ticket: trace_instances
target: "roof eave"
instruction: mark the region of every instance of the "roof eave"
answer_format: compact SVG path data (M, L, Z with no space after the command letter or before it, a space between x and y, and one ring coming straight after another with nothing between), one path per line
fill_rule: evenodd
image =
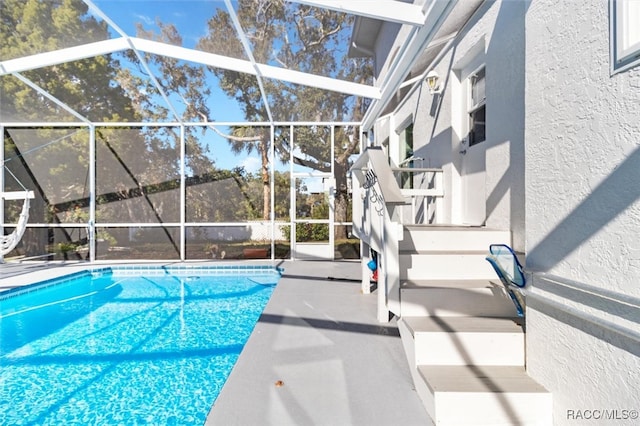
M359 16L355 18L354 27L349 44L348 55L350 57L374 57L374 50L376 40L383 22L381 20Z

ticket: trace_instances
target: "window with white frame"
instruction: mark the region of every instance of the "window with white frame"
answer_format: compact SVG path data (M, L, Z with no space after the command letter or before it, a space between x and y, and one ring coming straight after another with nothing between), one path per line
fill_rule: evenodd
M640 0L610 0L610 25L611 63L612 73L620 72L636 65L640 64Z
M484 66L468 77L469 86L468 107L467 111L469 119L468 127L469 131L468 136L468 145L472 146L486 140L486 123L485 119L486 115L485 77L485 70Z

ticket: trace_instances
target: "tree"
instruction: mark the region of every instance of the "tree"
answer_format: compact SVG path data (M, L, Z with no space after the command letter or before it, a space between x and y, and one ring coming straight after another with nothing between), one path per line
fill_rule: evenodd
M329 10L301 5L287 4L283 1L241 0L238 18L252 45L254 57L258 63L273 64L310 73L365 83L370 82L372 78L371 64L364 60L343 57L339 62L335 51L348 44L349 31L352 18ZM313 119L317 121L360 121L366 106L366 101L310 87L300 87L283 82L264 79L263 84L269 100L269 105L282 120L292 121ZM329 170L333 160L337 186L336 207L336 221L347 221L348 199L346 179L350 156L355 153L359 145L359 133L351 129L340 129L336 136L337 156L332 159L326 154L330 147L326 131L320 127L301 134L297 140L306 155L294 157L296 162L316 170ZM265 121L269 119L262 94L254 76L217 68L210 69L220 79L222 89L241 104L247 120ZM198 47L203 50L240 58L245 57L241 41L229 30L233 27L229 14L221 10L208 21L208 34L199 41ZM246 149L258 149L263 160L263 185L266 199L269 190L267 153L270 145L265 134L255 145L245 145ZM276 142L276 149L284 159L293 148L287 138L278 138ZM339 237L346 236L346 231L341 228Z
M8 129L5 138L5 151L12 160L5 165L23 184L36 192L36 200L32 203L31 217L47 223L64 221L75 216L78 204L86 201L89 154L87 129L40 128L36 129ZM43 1L39 0L5 0L0 3L0 58L14 58L107 39L109 35L106 23L97 21L88 11L87 5L80 0ZM112 84L117 78L120 68L116 55L105 55L46 67L23 72L22 75L81 115L97 121L137 121L137 116L126 93L117 84ZM1 80L2 114L24 122L61 121L69 120L70 114L15 78L7 76ZM51 230L30 229L24 237L37 253L54 236Z
M96 134L97 215L99 220L110 222L162 222L179 220L177 213L179 182L179 133L176 128L110 128L99 128ZM169 117L169 109L143 68L127 67L122 65L140 63L131 51L121 54L111 54L39 68L21 74L81 115L95 122L133 122L162 120ZM79 210L88 211L89 134L87 129L40 128L36 129L8 129L5 134L5 152L16 159L6 165L23 183L36 191L36 200L32 203L31 218L46 223L87 221L88 214L78 215ZM0 2L0 58L13 58L108 39L108 24L96 20L82 0L43 1L39 0L8 0ZM205 70L178 63L174 60L147 55L145 59L165 76L158 81L166 94L185 100L184 111L180 111L185 117L194 116L206 106L203 100L209 95L204 79ZM61 121L77 119L15 78L6 75L1 81L0 99L4 118L14 118L19 121ZM213 171L213 165L197 142L195 130L187 129L190 166ZM161 31L157 39L171 43L181 43L180 37L173 26L159 23ZM139 33L149 37L155 36L139 27ZM8 180L8 189L18 184Z
M1 58L13 58L103 40L109 37L106 23L98 21L88 13L88 6L80 0L49 1L33 0L5 0L1 3L0 24L0 34L3 41L0 45ZM118 62L112 54L98 57L60 64L22 73L28 78L84 116L94 119L111 120L133 118L130 100L120 88L109 83L114 80L119 70ZM23 121L42 121L59 119L61 112L46 102L33 102L32 90L16 80L3 80L3 111L16 114Z

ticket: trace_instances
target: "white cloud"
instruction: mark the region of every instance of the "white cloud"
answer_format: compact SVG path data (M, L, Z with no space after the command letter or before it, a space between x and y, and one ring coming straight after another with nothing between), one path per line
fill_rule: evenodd
M139 20L146 24L150 26L155 24L155 20L148 16L139 14L135 14L134 16Z
M259 157L254 157L250 156L245 158L237 165L240 167L244 167L247 172L254 173L259 171L261 167L261 161Z

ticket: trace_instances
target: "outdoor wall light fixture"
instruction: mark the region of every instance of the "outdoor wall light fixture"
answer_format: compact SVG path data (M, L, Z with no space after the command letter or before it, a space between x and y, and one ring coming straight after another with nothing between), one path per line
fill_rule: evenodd
M433 70L430 70L426 77L426 81L429 88L431 94L439 94L441 91L440 78L438 74Z

